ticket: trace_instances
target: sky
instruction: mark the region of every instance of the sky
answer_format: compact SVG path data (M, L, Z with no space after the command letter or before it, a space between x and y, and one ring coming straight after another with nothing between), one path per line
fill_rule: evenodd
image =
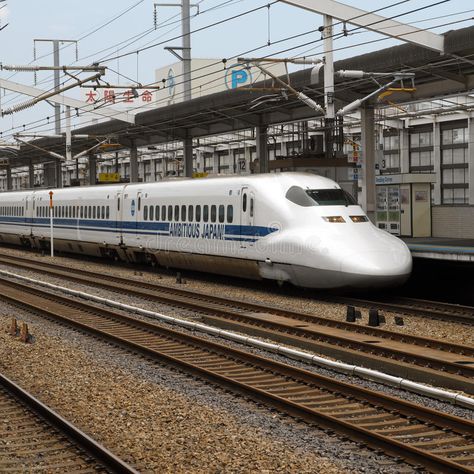
M14 64L28 64L33 61L34 39L77 40L78 62L76 62L76 45L63 44L61 48L61 65L78 64L87 65L97 61L110 68L105 80L121 84L135 81L145 84L155 81L155 70L177 61L164 47L180 45L180 7L157 7L157 29L154 28L154 2L150 0L84 0L78 1L56 0L7 0L6 7L0 10L0 27L8 23L7 27L0 32L0 62L5 65ZM279 57L314 56L320 57L324 54L319 29L323 21L321 16L280 2L256 0L191 0L199 5L199 15L196 8L192 8L191 30L196 31L192 36L192 56L196 58L231 58L256 48L253 56L275 55ZM438 33L474 25L474 3L470 0L378 0L344 0L347 4L370 11L391 6L377 13L389 17L414 10L420 10L395 18L401 22L411 23ZM351 31L354 27L348 24L349 36L336 39L334 56L336 60L400 44L400 41L363 30ZM12 142L12 134L21 130L50 131L46 117L53 116L52 107L45 102L34 107L0 119L0 131L4 140ZM37 65L53 65L52 43L38 42L36 46ZM34 78L33 73L14 73L0 70L0 77L33 86ZM1 90L1 108L12 106L29 98ZM42 72L37 75L38 87L52 88L52 72ZM66 95L78 98L82 97L80 90L71 90ZM208 28L208 26L234 16L239 17ZM335 26L335 33L342 32L342 24ZM148 46L154 46L137 54L136 50ZM259 10L243 15L239 15L254 9ZM301 36L290 40L284 40L295 35ZM116 58L131 51L129 56Z

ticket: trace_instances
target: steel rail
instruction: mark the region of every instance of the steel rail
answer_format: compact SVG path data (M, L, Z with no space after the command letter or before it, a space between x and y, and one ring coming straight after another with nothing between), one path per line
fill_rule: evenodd
M301 369L161 326L47 291L30 288L16 282L0 281L2 299L51 319L69 325L149 358L157 359L187 372L274 407L284 412L324 428L334 430L359 443L363 443L416 465L420 465L433 472L444 473L472 473L474 468L474 426L473 422L354 385L348 384Z
M194 291L103 274L99 275L92 272L65 267L61 265L27 260L20 257L0 256L0 262L88 285L98 286L110 290L196 311L203 315L208 323L306 348L346 361L355 362L402 377L408 376L414 380L464 391L474 394L474 348L445 341L395 332L331 319L272 306L235 300Z
M52 472L59 468L64 472L96 472L101 469L105 469L110 473L139 474L137 471L61 416L4 375L0 373L0 414L5 413L4 421L9 419L8 428L2 437L8 445L10 450L21 443L21 451L28 453L29 449L36 451L42 460L42 469L46 472ZM5 469L4 473L14 469L14 461L10 459L0 463L0 470ZM69 448L73 451L64 458L62 451ZM11 441L7 438L12 434L20 439ZM17 421L19 426L14 426ZM58 449L62 454L57 454ZM92 458L96 463L91 463Z

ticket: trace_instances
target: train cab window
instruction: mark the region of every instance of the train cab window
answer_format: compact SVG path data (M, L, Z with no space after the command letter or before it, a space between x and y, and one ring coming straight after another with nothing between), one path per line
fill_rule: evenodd
M186 221L186 207L187 206L183 205L181 207L181 219L182 221Z
M227 223L232 223L233 221L233 207L232 205L228 205L227 208Z
M357 205L357 204L353 197L348 193L341 189L318 189L316 190L307 190L306 193L319 205L325 206L338 205L350 206L351 205Z
M194 212L194 207L191 205L189 205L188 208L188 220L191 222L193 222Z
M212 205L211 208L211 222L216 222L217 214L217 212L216 205Z
M203 220L204 222L208 222L209 218L209 207L208 205L204 205L203 208Z
M250 217L253 217L254 215L254 199L252 196L250 199Z
M244 212L244 214L247 210L247 195L248 194L244 193L242 199L242 212Z
M196 222L200 222L201 220L201 207L202 206L198 205L196 207Z
M160 207L161 206L157 205L155 207L155 220L158 221L160 220Z
M177 205L175 205L174 210L174 219L175 221L179 221L179 206Z
M108 220L110 217L110 207L108 206L106 206L106 219Z
M148 207L149 206L145 205L143 211L143 219L144 221L148 220Z
M222 223L224 222L225 218L225 209L224 205L219 205L219 215L218 213L219 218L219 222Z
M172 207L170 204L168 207L168 219L166 220L171 221L172 221Z
M154 220L154 206L152 205L150 205L149 210L149 220L152 221Z

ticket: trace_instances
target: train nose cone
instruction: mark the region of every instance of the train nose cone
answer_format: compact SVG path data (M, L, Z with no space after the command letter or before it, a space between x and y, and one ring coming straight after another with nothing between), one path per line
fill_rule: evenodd
M411 272L412 266L412 261L410 252L404 245L394 249L371 251L367 250L354 253L344 260L341 266L341 270L345 277L348 285L352 286L361 287L396 286L404 283L408 278Z

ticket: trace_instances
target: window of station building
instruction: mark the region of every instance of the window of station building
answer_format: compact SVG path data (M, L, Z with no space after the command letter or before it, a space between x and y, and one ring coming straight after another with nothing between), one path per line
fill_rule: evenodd
M176 205L174 207L174 219L175 221L179 221L179 207L180 206Z
M432 124L428 127L410 129L409 152L409 168L411 173L419 173L434 172L434 158L433 135Z
M204 205L203 208L203 220L204 222L208 222L209 218L209 207L208 205Z
M182 221L186 221L186 207L187 206L183 205L181 207L181 219Z
M219 205L219 222L222 223L225 221L225 209L224 205Z
M467 121L444 123L441 126L441 196L442 204L467 204L469 201L469 169L468 138Z
M232 223L233 221L233 207L232 205L228 205L227 208L227 223Z
M189 205L188 208L188 220L191 222L193 222L194 214L194 207L193 205Z
M200 222L201 220L201 205L197 205L196 208L196 222Z
M143 211L143 219L144 221L148 220L148 205L145 205Z
M399 173L401 171L400 164L400 145L399 134L398 130L384 130L383 145L383 156L382 161L380 164L380 170L381 174Z

